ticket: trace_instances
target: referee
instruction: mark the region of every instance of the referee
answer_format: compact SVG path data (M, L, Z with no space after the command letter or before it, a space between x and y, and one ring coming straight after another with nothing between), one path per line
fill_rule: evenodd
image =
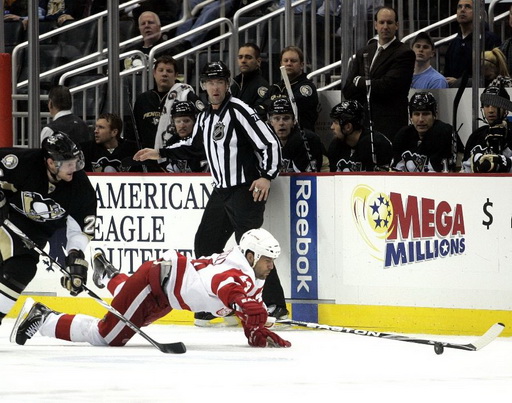
M247 230L262 227L265 204L269 194L271 180L277 177L281 163L281 152L279 140L266 123L259 119L255 111L229 93L230 83L230 71L222 61L206 63L200 77L202 87L207 93L209 104L199 115L192 135L188 142L158 150L144 149L135 154L134 159L141 160L163 158L182 159L205 152L214 182L214 188L195 236L195 254L197 258L222 252L228 240L234 232L237 243ZM263 293L264 302L282 316L287 314L283 291L275 269L266 281ZM195 325L208 326L215 317L211 314L195 313Z

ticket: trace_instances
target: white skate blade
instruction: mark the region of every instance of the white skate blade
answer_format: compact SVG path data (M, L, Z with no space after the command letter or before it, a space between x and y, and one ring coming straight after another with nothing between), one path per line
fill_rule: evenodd
M16 334L18 329L20 325L26 317L28 313L36 302L32 298L28 297L27 297L25 302L21 309L19 314L17 318L16 319L15 323L10 335L10 342L16 344Z

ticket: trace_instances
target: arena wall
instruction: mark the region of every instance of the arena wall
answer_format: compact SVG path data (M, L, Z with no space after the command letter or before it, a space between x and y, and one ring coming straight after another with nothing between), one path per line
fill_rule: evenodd
M270 200L267 205L264 227L271 231L281 243L283 252L275 263L294 319L353 327L400 332L450 334L480 334L496 321L512 325L512 192L507 191L512 175L417 174L377 173L373 174L325 174L283 175L273 182ZM96 188L98 200L98 217L95 240L91 244L89 255L99 248L124 272L131 273L145 260L159 257L167 248L174 248L192 256L194 235L212 188L210 175L122 174L91 174L90 178ZM72 313L81 312L101 316L105 310L85 294L73 299L59 284L60 273L46 271L42 262L38 274L25 293L50 304L55 309ZM192 313L175 311L161 321L191 323ZM108 292L99 289L89 280L90 287L108 300ZM16 315L21 303L21 299L9 315Z

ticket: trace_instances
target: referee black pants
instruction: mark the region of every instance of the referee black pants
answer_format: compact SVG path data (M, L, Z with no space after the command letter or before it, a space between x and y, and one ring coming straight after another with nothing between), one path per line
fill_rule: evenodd
M234 232L237 244L243 235L248 230L262 227L265 207L265 202L254 202L252 192L249 191L249 185L242 185L223 189L214 188L204 211L201 222L196 233L194 246L196 257L209 256L214 253L219 253L223 251L227 242ZM263 293L263 299L267 307L274 304L280 307L286 307L284 293L276 270L272 270L265 282Z

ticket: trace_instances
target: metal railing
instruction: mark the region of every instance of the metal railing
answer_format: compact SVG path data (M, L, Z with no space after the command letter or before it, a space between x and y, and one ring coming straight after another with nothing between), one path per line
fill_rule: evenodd
M251 40L259 44L263 51L264 73L271 83L279 80L279 52L284 46L293 45L302 47L306 60L305 70L321 91L338 88L343 81L344 67L348 59L373 32L373 14L378 6L384 4L383 0L341 0L342 22L341 38L335 35L337 27L327 1L326 30L317 32L315 24L317 20L316 10L323 0L284 0L285 7L257 14L254 12L271 4L276 0L259 0L237 10L231 19L223 17L155 46L148 57L150 61L159 52L172 48L176 43L204 29L220 31L220 35L186 51L173 56L183 63L183 79L200 90L197 78L202 64L208 60L223 58L235 76L236 53L241 41ZM449 12L451 7L455 11L456 0L443 1L439 0L417 1L392 0L391 5L398 10L401 34L404 42L409 41L420 30L429 32L439 40L434 41L438 48L446 45L453 37L454 22L456 17ZM72 23L39 36L41 42L62 33L92 22L97 22L97 46L94 52L50 70L40 72L40 79L61 75L58 83L64 83L70 78L90 70L104 71L109 53L103 39L106 27L104 21L107 11L100 13ZM12 57L13 82L12 99L15 124L15 145L27 145L26 124L21 121L27 118L28 112L18 108L19 102L28 98L19 92L29 86L29 79L18 82L16 72L21 64L20 55L28 45L28 41L15 47ZM119 73L129 87L130 102L134 102L137 94L151 88L153 84L151 61L137 68ZM75 99L81 99L82 107L80 113L86 118L85 98L89 97L94 86L104 86L110 78L106 76L71 89ZM189 0L183 0L183 13L180 19L161 28L162 32L171 32L213 0L207 0L190 11ZM489 8L490 21L502 21L508 16L507 12L494 17L495 4L500 2L495 0ZM142 34L119 43L120 50L142 41ZM137 4L139 0L132 0L119 5L120 10ZM321 54L317 46L320 41L325 44ZM107 96L127 96L124 91ZM131 54L126 52L119 55L120 60ZM98 115L100 111L97 105L93 112ZM437 10L435 15L429 12L432 7ZM121 114L126 114L123 101ZM440 32L450 33L443 37ZM420 10L425 9L429 10L426 14ZM439 52L436 66L439 66ZM340 51L342 43L344 55ZM436 8L430 6L437 2ZM346 28L352 26L353 30Z

